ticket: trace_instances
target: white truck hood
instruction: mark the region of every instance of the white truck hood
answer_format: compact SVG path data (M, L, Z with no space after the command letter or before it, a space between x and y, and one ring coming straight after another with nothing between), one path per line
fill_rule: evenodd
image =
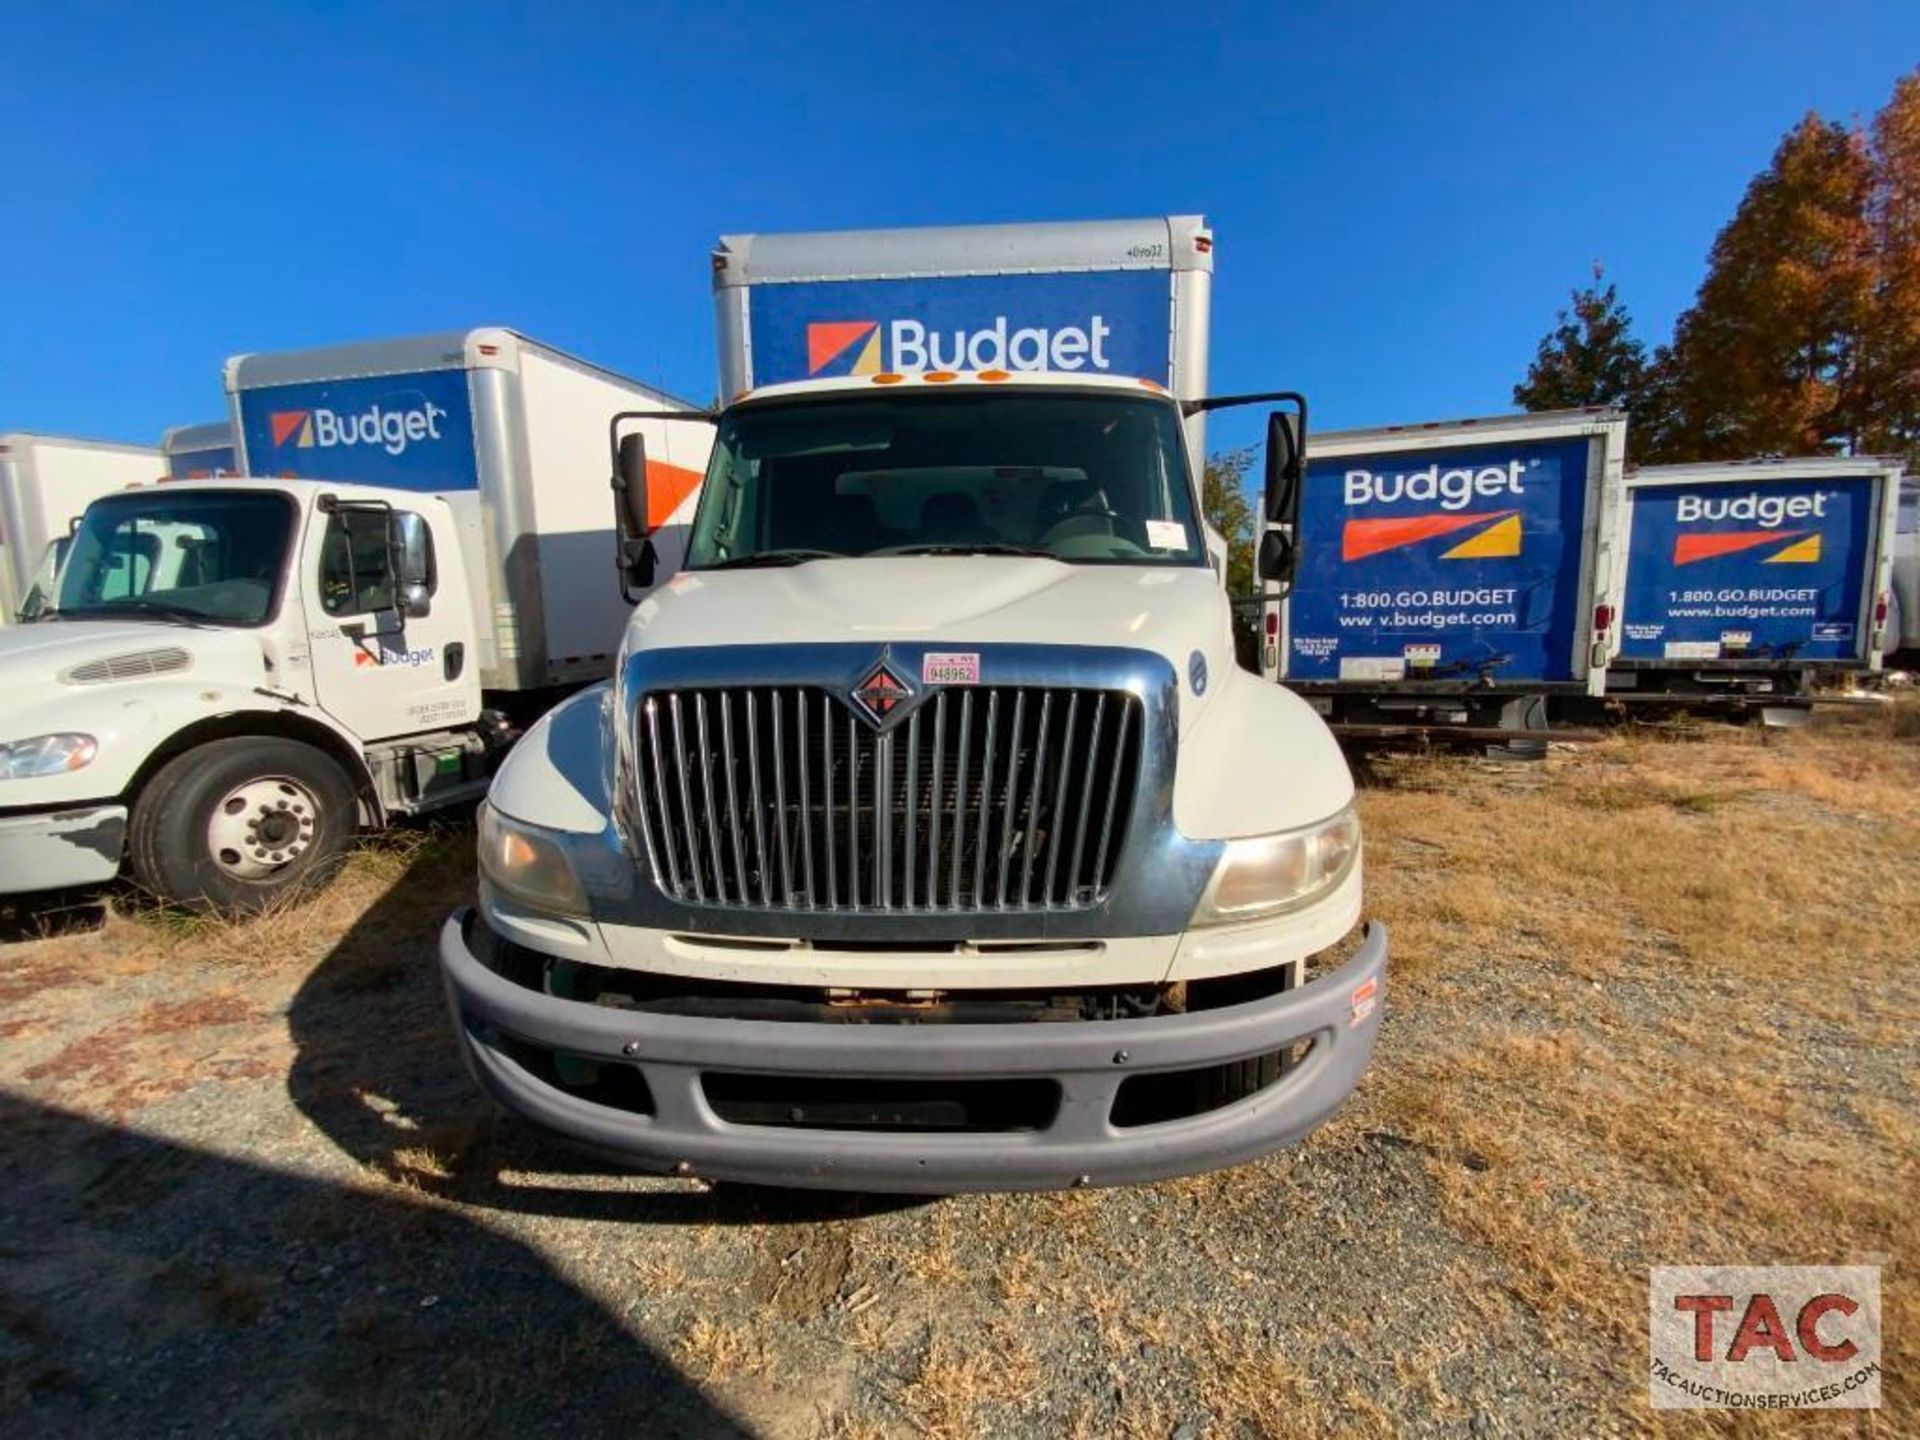
M122 687L163 674L199 673L250 686L262 683L264 672L259 641L249 632L135 620L102 620L80 621L48 620L0 629L0 696L10 697L10 707L37 707L62 692L71 694L109 686ZM101 661L106 675L78 685L63 676ZM177 660L182 652L188 659L184 667Z
M957 646L1014 643L1108 646L1144 649L1164 656L1181 679L1183 725L1203 710L1206 696L1193 697L1188 680L1191 657L1198 650L1215 677L1234 664L1225 598L1211 569L1199 567L1076 565L1047 559L991 556L914 556L819 560L785 568L682 572L663 584L636 609L627 637L628 650L725 645L788 645L890 641Z

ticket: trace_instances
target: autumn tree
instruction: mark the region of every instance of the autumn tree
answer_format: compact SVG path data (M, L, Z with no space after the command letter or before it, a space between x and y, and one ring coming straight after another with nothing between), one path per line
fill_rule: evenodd
M1871 136L1872 192L1869 215L1875 262L1872 304L1865 345L1866 402L1862 449L1907 456L1910 468L1920 464L1920 70L1899 80L1890 101L1874 120Z
M1869 405L1863 336L1874 304L1875 270L1868 214L1872 175L1867 144L1859 133L1809 113L1782 141L1769 167L1751 182L1735 215L1717 236L1695 304L1677 322L1672 346L1658 357L1659 378L1673 411L1660 447L1661 459L1723 459L1771 453L1804 454L1853 449L1867 428Z
M1592 285L1571 292L1570 308L1559 310L1556 327L1541 339L1525 379L1512 390L1515 403L1530 411L1576 408L1597 405L1618 405L1634 412L1644 404L1648 362L1645 346L1633 334L1630 314L1619 300L1615 284L1602 285L1603 266L1594 264Z

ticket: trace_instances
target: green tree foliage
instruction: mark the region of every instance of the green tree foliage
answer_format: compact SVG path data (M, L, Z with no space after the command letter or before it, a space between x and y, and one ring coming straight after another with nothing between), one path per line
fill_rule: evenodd
M1247 488L1247 475L1255 457L1255 449L1248 447L1211 455L1204 468L1202 503L1206 522L1227 540L1227 592L1236 599L1250 595L1256 588L1254 573L1254 546L1258 531L1258 510ZM1257 610L1252 606L1235 606L1233 627L1237 659L1244 668L1257 671Z
M1611 282L1602 289L1603 268L1595 263L1592 285L1572 291L1570 308L1559 311L1555 328L1542 338L1524 381L1513 388L1513 400L1529 412L1616 404L1637 411L1643 407L1648 377L1648 359L1644 344L1633 336L1631 318Z

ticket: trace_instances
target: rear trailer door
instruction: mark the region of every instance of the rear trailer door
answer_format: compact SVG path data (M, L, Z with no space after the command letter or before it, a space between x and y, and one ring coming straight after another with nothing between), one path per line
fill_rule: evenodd
M1287 609L1286 679L1381 689L1434 682L1504 687L1571 684L1587 679L1595 573L1604 589L1612 501L1607 486L1608 433L1604 432L1354 450L1309 443L1309 464L1302 497L1299 570Z
M1630 662L1760 661L1868 665L1886 480L1879 474L1758 478L1748 475L1667 480L1654 471L1642 471L1629 487L1629 539L1620 657Z

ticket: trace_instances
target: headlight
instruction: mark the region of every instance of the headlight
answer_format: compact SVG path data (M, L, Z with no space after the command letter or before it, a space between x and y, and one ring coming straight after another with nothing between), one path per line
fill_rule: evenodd
M502 816L488 804L481 808L478 847L480 868L487 879L503 893L539 910L581 914L586 912L585 900L561 846L546 832Z
M1320 824L1299 830L1229 841L1191 922L1194 927L1224 925L1261 919L1307 905L1335 888L1350 872L1360 849L1360 825L1351 805Z
M91 763L98 751L94 736L76 733L58 733L33 737L0 745L0 779L34 778L76 771Z

